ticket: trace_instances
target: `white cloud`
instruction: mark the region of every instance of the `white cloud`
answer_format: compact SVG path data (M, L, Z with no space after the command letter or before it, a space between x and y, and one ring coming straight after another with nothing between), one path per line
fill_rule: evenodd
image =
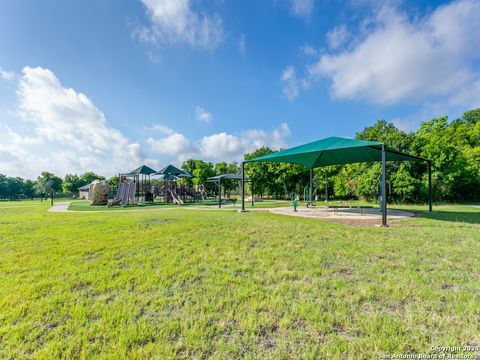
M289 66L282 72L281 81L283 85L282 90L282 96L290 101L295 100L298 96L300 90L308 89L310 85L308 78L297 78L296 70L293 66Z
M221 18L215 14L211 16L203 12L194 11L190 0L140 0L145 7L147 15L151 24L149 27L143 27L137 30L136 34L142 41L154 43L165 43L170 44L184 42L193 46L197 46L209 49L217 47L223 40L224 36L222 22Z
M213 117L211 113L206 111L205 109L199 106L198 105L195 109L195 119L202 122L206 123L210 123L212 121Z
M0 66L0 78L4 79L5 80L11 80L15 77L15 73L14 72L3 70Z
M238 50L241 55L245 55L246 53L246 39L244 34L242 34L239 41L238 46Z
M301 17L308 17L313 13L314 9L314 0L291 0L291 12L295 15Z
M175 131L169 127L165 125L161 124L154 124L152 127L153 130L158 132L164 135L170 135L175 133Z
M437 8L428 16L411 21L407 15L394 8L385 7L378 11L376 18L364 29L370 29L366 34L362 34L351 41L349 49L337 54L324 54L316 63L309 67L310 77L324 77L331 80L331 94L336 98L363 99L380 104L389 104L404 101L418 101L433 97L446 97L449 102L460 92L470 93L480 78L479 73L473 70L474 63L480 59L480 32L478 27L480 15L480 0L459 0Z
M145 158L138 143L131 143L117 130L108 125L104 115L87 96L72 89L63 86L53 72L41 67L25 67L19 80L17 91L17 116L24 121L32 135L19 135L18 131L6 126L0 129L2 140L0 147L1 154L10 154L11 160L0 159L0 168L9 174L30 177L36 176L43 170L53 171L62 176L66 173L73 172L79 173L90 170L109 175L134 167Z
M327 41L331 49L336 49L344 45L348 38L349 34L347 29L345 25L340 25L335 27L327 33L326 38L327 36Z
M164 137L159 139L155 139L152 137L147 138L147 143L151 146L151 150L155 153L161 155L178 156L176 157L182 158L187 155L191 153L192 148L189 140L182 134L175 132L174 133L167 135Z
M283 71L281 79L283 83L282 93L284 97L288 99L289 101L293 101L298 96L299 92L295 69L293 66L289 66Z
M226 160L227 161L242 160L245 153L254 151L256 149L263 146L268 146L274 149L278 149L285 146L285 137L290 136L290 129L286 123L282 123L279 127L271 132L267 132L263 130L254 129L244 131L237 135L230 134L223 132L203 137L200 142L199 151L202 157L216 161Z
M189 158L198 158L210 161L238 161L242 160L245 153L250 152L259 147L265 146L269 146L275 149L287 146L284 139L290 135L290 129L286 123L282 123L279 127L269 132L262 130L254 129L243 131L238 134L230 134L226 132L221 132L205 136L197 140L189 140L182 134L175 132L164 136L158 139L150 138L147 141L151 147L152 151L158 154L171 156L177 162L181 162Z
M220 152L223 158L227 159L236 157L242 153L244 148L244 144L242 143L242 139L234 135L224 132L214 134L212 135L203 137L200 144L200 150L201 154L207 158L212 159L218 159Z
M305 44L305 45L301 47L301 51L304 52L302 53L308 56L315 56L318 54L318 50L313 47L313 46L309 44Z

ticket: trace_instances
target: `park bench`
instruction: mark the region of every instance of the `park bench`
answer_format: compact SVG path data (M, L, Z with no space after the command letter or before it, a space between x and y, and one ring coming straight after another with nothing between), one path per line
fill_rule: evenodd
M231 203L233 203L234 207L235 207L237 200L236 198L224 198L222 199L221 200L222 204Z
M333 213L336 215L338 214L338 210L341 209L359 209L362 216L366 214L365 209L366 208L359 205L347 205L349 206L341 205L327 205L327 213L329 209L333 209Z

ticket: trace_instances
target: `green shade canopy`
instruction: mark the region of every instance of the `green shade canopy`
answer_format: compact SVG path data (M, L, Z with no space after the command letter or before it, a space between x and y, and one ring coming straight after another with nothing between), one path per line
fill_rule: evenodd
M149 167L145 165L143 165L138 168L128 173L128 174L133 175L140 175L140 174L144 175L148 175L155 174L156 172L156 171Z
M336 137L329 137L324 139L302 145L249 160L245 160L246 163L251 162L282 162L298 164L311 168L332 165L365 162L377 162L382 161L382 147L383 143L377 142ZM428 160L386 148L386 161L426 161Z
M162 175L166 178L171 178L172 176L177 177L181 177L190 178L194 177L191 174L172 165L168 165L154 174L158 175Z

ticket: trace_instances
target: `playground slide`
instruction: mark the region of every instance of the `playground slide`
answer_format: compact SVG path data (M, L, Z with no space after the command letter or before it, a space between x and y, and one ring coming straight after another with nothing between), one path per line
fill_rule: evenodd
M114 199L108 202L107 206L109 207L121 203L122 199L123 192L125 184L123 183L119 183L118 188L116 195Z
M128 193L128 201L135 205L139 205L138 201L135 198L136 185L135 183L131 183L130 189Z
M183 203L182 199L180 199L174 190L171 190L170 192L172 197L172 201L176 204L183 204Z
M119 202L121 201L124 188L125 184L123 183L119 183L116 196L115 197L114 202Z
M122 201L121 203L123 207L126 207L128 204L129 197L128 195L133 184L129 183L126 183L123 190L122 195Z

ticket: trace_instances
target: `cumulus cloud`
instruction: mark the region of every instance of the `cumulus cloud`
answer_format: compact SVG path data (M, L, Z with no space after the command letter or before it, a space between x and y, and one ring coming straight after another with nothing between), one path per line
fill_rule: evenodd
M177 157L181 160L189 156L192 151L192 146L190 142L184 135L179 133L172 130L172 132L167 134L163 137L156 139L150 136L147 140L147 143L150 145L151 149L155 154L162 155L167 155Z
M243 131L238 135L230 134L223 132L203 137L200 142L199 151L202 156L213 161L228 160L226 161L242 160L244 154L253 151L258 148L264 146L268 146L277 149L285 146L285 138L290 135L290 129L286 123L282 123L279 127L271 132L255 129Z
M212 121L213 117L211 113L206 111L205 109L199 106L198 105L195 109L195 119L202 122L206 123L210 123Z
M130 142L116 129L108 125L104 115L87 96L70 88L64 87L54 73L48 69L40 67L24 67L17 88L17 105L16 114L33 133L27 136L19 133L7 125L0 129L0 134L3 140L0 146L3 155L9 154L8 160L2 157L0 167L7 173L30 177L38 175L40 171L51 170L62 176L69 171L79 173L90 170L109 175L125 169L142 161L144 157L139 144Z
M275 149L287 146L284 139L290 135L290 129L286 123L282 123L279 127L274 129L270 132L258 129L254 129L243 131L238 134L232 134L225 132L221 132L205 136L200 139L190 141L182 134L172 130L172 133L164 133L164 136L156 139L150 138L146 141L150 144L152 152L159 154L172 156L178 163L192 157L199 158L209 161L238 161L242 160L244 154L252 151L259 147L265 146L269 146Z
M190 0L140 0L145 8L147 16L150 22L150 26L145 26L137 30L136 34L141 41L153 43L187 43L191 45L211 49L217 47L223 40L224 36L222 22L221 18L216 14L210 15L203 12L195 11Z
M480 58L480 34L478 23L480 16L480 0L459 0L437 8L427 16L413 20L396 8L388 7L381 8L376 15L356 38L352 39L347 49L341 52L322 55L319 60L308 68L309 78L325 78L330 80L332 94L335 98L354 99L362 99L379 104L390 104L402 101L419 101L431 97L446 97L450 100L459 92L469 89L473 89L480 79L479 73L474 70L474 65ZM332 39L337 36L330 33Z
M345 25L340 25L335 27L326 34L328 44L332 49L336 49L344 45L348 38L349 34L347 29Z
M291 10L292 14L293 14L300 17L308 17L313 13L314 9L314 0L292 0L290 1L291 5Z

